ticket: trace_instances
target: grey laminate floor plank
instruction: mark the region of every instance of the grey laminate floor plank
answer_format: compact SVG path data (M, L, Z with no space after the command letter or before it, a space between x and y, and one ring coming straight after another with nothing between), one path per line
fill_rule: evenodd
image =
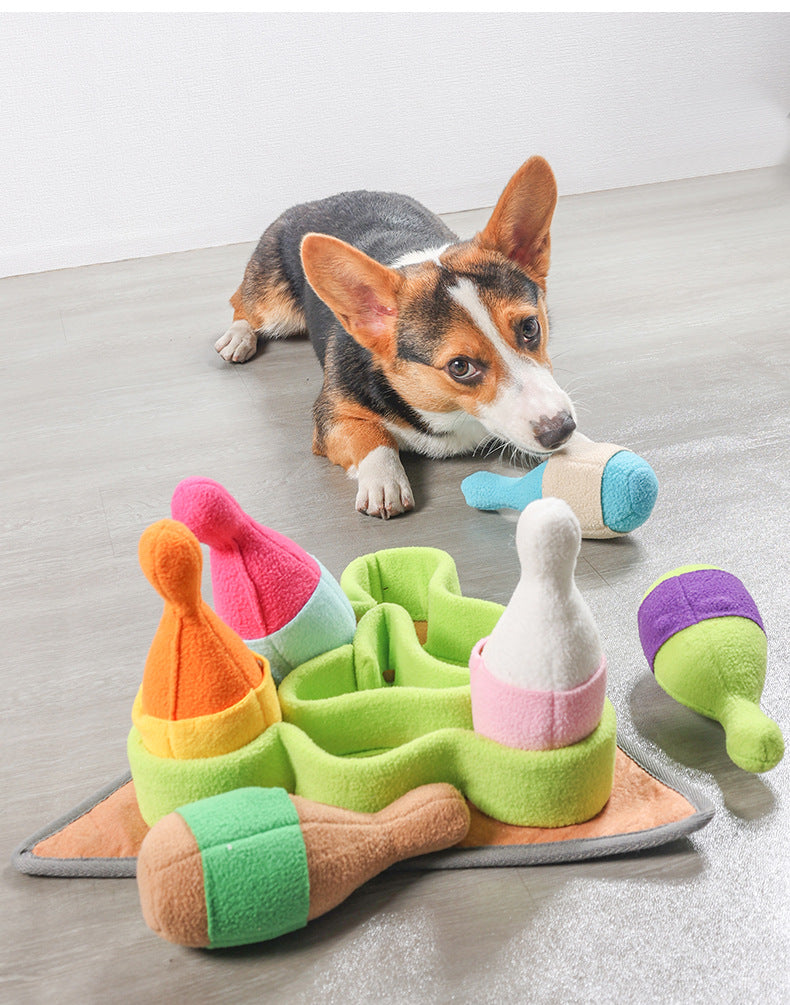
M769 671L763 704L790 737L787 694L790 645L787 416L790 399L790 185L786 171L775 169L561 199L555 222L550 286L555 372L573 391L587 435L622 443L647 456L662 484L652 520L625 540L584 542L576 577L599 622L610 664L610 691L622 733L702 789L718 807L713 823L691 839L648 855L531 869L386 874L309 928L266 945L213 954L178 949L156 939L141 920L134 882L31 879L4 867L0 999L12 1002L230 1001L343 1002L785 1002L788 998L790 818L787 762L765 776L750 776L728 761L721 728L670 701L647 672L636 634L636 609L654 578L680 564L710 561L737 574L755 596L769 633ZM2 776L5 810L0 826L6 863L15 844L123 770L131 706L161 606L137 565L137 542L147 524L168 514L171 491L182 477L202 473L224 483L257 519L293 537L337 575L353 557L384 547L431 544L453 554L466 593L505 602L517 580L513 516L468 510L459 492L461 478L482 466L509 471L505 459L406 460L419 510L384 524L353 512L353 487L340 470L312 456L310 408L320 386L320 367L304 340L274 343L241 368L223 364L210 346L230 319L228 303L253 245L241 245L0 280L2 465L0 638L3 646ZM471 211L448 220L465 236L484 224L486 211Z

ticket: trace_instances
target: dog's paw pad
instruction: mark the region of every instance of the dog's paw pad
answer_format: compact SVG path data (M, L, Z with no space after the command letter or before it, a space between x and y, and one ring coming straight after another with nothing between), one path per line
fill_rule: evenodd
M229 362L242 363L254 356L257 348L257 336L247 321L240 320L234 322L231 326L215 343L214 347L221 357Z

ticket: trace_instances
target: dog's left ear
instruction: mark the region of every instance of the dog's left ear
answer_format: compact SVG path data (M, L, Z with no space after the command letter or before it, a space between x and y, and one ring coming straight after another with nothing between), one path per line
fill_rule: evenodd
M329 306L348 333L359 343L376 355L387 357L394 354L398 312L397 295L403 279L397 272L379 263L352 246L334 237L310 232L301 243L301 256L306 278L318 296Z
M527 160L511 179L496 205L489 222L475 239L483 246L497 250L516 263L541 287L545 287L550 261L550 227L557 200L557 184L552 170L545 158L534 156Z

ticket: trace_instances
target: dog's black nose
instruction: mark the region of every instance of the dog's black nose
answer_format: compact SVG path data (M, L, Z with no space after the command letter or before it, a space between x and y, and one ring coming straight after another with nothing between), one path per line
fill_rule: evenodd
M576 427L575 421L567 411L562 411L550 418L542 414L539 423L532 423L535 436L539 443L548 450L558 448L568 440Z

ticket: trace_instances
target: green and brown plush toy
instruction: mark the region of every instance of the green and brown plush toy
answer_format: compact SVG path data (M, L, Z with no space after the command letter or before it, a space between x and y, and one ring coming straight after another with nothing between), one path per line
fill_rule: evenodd
M437 784L415 789L376 814L356 813L291 795L280 788L244 788L193 803L163 818L145 837L138 856L137 878L143 914L148 925L165 939L184 946L217 948L264 941L300 928L344 901L355 889L391 865L406 858L448 848L463 839L470 826L470 812L461 794L450 785Z

